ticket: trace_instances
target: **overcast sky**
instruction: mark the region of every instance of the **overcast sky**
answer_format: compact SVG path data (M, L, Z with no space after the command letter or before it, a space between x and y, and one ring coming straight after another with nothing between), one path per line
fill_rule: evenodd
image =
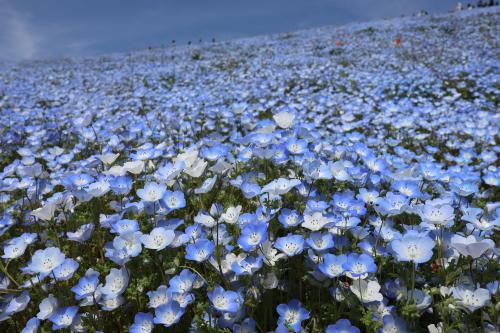
M214 37L219 40L289 31L326 25L339 25L355 21L365 21L414 13L422 9L435 13L450 11L456 5L456 0L242 0L47 0L0 0L0 59L14 60L69 56L84 56L132 50L169 43L174 38L180 43L202 38L206 40Z

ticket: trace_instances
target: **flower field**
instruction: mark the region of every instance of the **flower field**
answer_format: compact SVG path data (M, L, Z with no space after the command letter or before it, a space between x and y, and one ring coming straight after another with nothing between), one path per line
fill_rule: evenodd
M402 18L228 41L165 47L98 57L45 60L0 65L0 332L238 332L329 332L499 332L499 301L500 151L499 72L500 10L493 8L452 14Z

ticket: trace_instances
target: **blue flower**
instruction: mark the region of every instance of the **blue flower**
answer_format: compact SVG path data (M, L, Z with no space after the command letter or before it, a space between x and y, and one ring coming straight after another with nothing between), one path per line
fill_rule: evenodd
M152 249L159 251L165 248L172 243L175 237L175 231L167 229L163 227L156 227L148 234L143 234L139 237L143 245L144 244L145 248Z
M240 247L245 251L251 251L264 242L267 238L267 229L268 225L265 223L256 223L254 224L248 224L243 227L241 234L237 242Z
M80 278L78 282L75 286L70 289L75 295L76 300L80 300L87 297L92 297L96 290L98 286L99 282L99 273L91 268L86 271L85 275Z
M318 265L318 268L322 273L331 278L337 277L342 275L345 271L344 266L347 261L347 256L343 254L338 256L331 254L324 254L323 262Z
M27 321L26 326L22 329L20 333L34 333L38 332L39 324L40 326L40 321L37 317L33 317Z
M131 177L127 176L117 176L119 177L114 177L109 180L110 189L116 194L121 196L125 195L129 193L132 187L133 182Z
M232 291L228 291L224 290L221 286L216 286L213 290L207 293L209 299L216 310L223 312L236 313L240 308L243 302L241 295L236 292Z
M293 330L293 332L301 332L301 326L302 322L310 317L309 313L306 309L302 307L300 301L296 299L292 299L288 304L279 304L276 309L279 315L278 321L278 325L283 325L288 328Z
M180 306L178 302L172 300L162 305L158 306L155 310L155 316L153 320L155 324L162 324L166 327L169 327L178 322L184 313L185 309Z
M185 207L186 203L184 196L184 193L180 191L176 191L172 192L167 190L164 194L160 201L160 203L162 206L167 208L172 211L175 210L180 209Z
M153 315L150 313L139 312L135 315L134 319L134 323L131 325L129 329L130 333L151 333L153 330L154 326L153 319Z
M78 307L76 306L71 306L67 307L60 308L51 316L48 319L53 323L52 328L53 330L57 330L63 328L67 328L72 325L74 319L78 311Z
M435 242L427 234L418 232L413 230L409 230L399 239L395 239L390 243L392 249L396 255L398 261L411 261L417 264L426 262L432 258Z
M274 245L275 248L281 251L288 256L294 256L303 252L304 246L304 239L302 235L295 235L290 233L284 237L279 237L276 241Z
M346 272L346 275L354 279L365 278L369 273L373 273L378 269L372 257L364 253L359 255L355 253L352 253L347 256L346 261L342 266Z
M64 262L65 256L58 248L54 247L50 247L43 250L37 250L34 254L32 258L30 263L27 268L30 271L34 273L40 273L40 278L42 279L48 275L58 266Z
M70 258L66 258L61 264L53 270L54 275L57 281L65 281L70 279L79 267L79 263L74 260Z
M296 211L285 208L283 209L282 209L280 214L278 217L279 222L286 228L294 227L299 225L303 221L303 217Z
M196 274L192 273L189 269L185 269L180 272L181 273L171 278L169 282L170 287L168 288L173 292L182 293L186 293L191 291L193 284L196 280Z
M356 327L351 325L350 321L347 319L340 319L334 324L332 324L327 327L325 333L360 333L360 329Z
M207 260L211 256L215 249L215 246L213 242L207 239L199 239L193 244L189 244L186 248L186 253L185 258L188 260L192 260L197 262L201 262Z
M324 251L329 249L333 247L334 245L333 239L333 235L330 233L313 232L308 236L310 237L306 239L306 243L312 248L317 251Z

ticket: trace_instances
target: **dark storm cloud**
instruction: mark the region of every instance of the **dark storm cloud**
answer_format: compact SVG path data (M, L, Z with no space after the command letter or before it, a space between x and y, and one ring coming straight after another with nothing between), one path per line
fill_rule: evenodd
M208 38L227 39L288 31L326 25L338 25L356 21L363 21L397 16L414 13L422 9L432 12L444 12L452 10L457 1L445 0L263 0L185 0L167 1L151 0L147 1L129 0L0 0L0 58L13 60L68 56L81 56L132 50L169 43L173 39L182 42Z

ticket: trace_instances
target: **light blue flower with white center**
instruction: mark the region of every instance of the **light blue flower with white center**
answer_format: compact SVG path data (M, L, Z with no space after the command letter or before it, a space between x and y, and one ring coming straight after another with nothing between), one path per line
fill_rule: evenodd
M112 222L111 225L111 232L113 233L124 234L130 232L135 232L140 230L140 226L136 220L124 219L120 219L120 220Z
M147 295L149 299L148 306L149 308L153 308L154 309L160 306L165 304L171 299L170 295L169 290L165 285L161 285L155 290L147 292Z
M347 260L347 256L345 254L339 255L329 254L325 254L323 258L323 262L318 265L318 269L324 274L330 278L340 277L345 271L344 266Z
M252 333L257 332L255 319L251 318L246 318L240 323L242 324L234 324L233 328L233 332L236 333Z
M48 297L42 300L39 305L39 311L36 317L41 320L44 320L48 318L56 312L59 306L58 300L51 294L49 294Z
M133 182L131 177L124 175L125 176L120 176L111 178L109 182L110 188L112 192L116 194L121 196L125 195L129 193L132 187Z
M97 289L99 284L99 272L98 272L91 268L86 271L85 275L80 278L78 282L75 286L70 289L75 295L76 300L80 300L84 298L91 297L93 296Z
M301 306L300 300L294 299L285 304L279 304L276 308L279 315L278 321L278 325L283 325L297 333L302 331L301 327L302 321L307 320L310 316L310 312Z
M225 312L234 313L238 312L243 302L241 295L236 292L230 290L228 291L224 290L221 286L216 286L213 290L207 293L208 297L215 309L221 312Z
M367 277L369 273L373 273L378 269L372 257L364 253L362 254L351 253L347 256L346 261L343 265L344 270L346 271L346 275L354 279L363 279Z
M348 319L340 319L334 324L332 324L327 327L325 333L360 333L360 329L352 325Z
M240 247L245 251L252 251L261 244L267 239L267 230L268 226L267 223L261 223L248 224L245 226L243 228L237 242Z
M135 315L134 320L134 322L129 328L130 333L150 333L152 332L154 327L153 318L153 314L149 313L139 312Z
M82 243L86 241L90 238L95 227L96 226L92 223L87 223L89 224L84 224L79 227L75 232L67 232L66 234L68 239L74 241L81 243Z
M196 274L187 269L183 269L179 274L171 278L169 282L169 289L173 292L182 293L186 293L191 291L195 282L197 277Z
M420 233L414 230L409 230L400 238L392 240L390 244L393 252L394 252L398 261L406 262L410 261L416 264L423 263L429 261L432 257L435 244L434 240L425 233Z
M194 244L190 244L186 246L186 252L185 259L200 262L207 260L211 256L215 249L215 246L213 242L207 239L197 239Z
M40 319L36 318L38 317L33 317L27 321L26 326L22 329L20 333L37 333L40 325Z
M238 276L247 275L251 276L262 267L263 262L263 258L260 256L255 257L253 256L248 256L240 260L236 260L232 262L231 267L232 271Z
M78 268L79 267L79 263L74 260L70 258L66 258L61 265L60 265L53 270L54 275L56 280L59 281L65 281L70 279L74 274Z
M274 247L290 257L302 253L304 246L304 239L302 235L297 235L289 233L287 236L277 238L276 243L275 241Z
M28 291L23 291L19 296L11 298L7 305L3 310L2 316L3 315L7 315L7 316L11 315L15 313L21 312L26 309L27 306L30 301L30 296Z
M70 306L68 307L63 307L58 309L53 315L49 317L49 320L53 323L52 328L53 330L57 330L63 328L67 328L72 325L74 319L78 311L78 307L76 306Z
M113 298L117 296L122 294L126 289L128 285L129 279L129 274L125 268L115 269L117 268L112 268L108 274L105 279L105 285L100 288L100 292L107 298Z
M397 215L403 212L408 207L409 200L406 196L392 193L393 192L388 192L384 198L379 198L376 202L374 207L377 212L382 215L389 215L387 216Z
M165 185L156 183L154 182L148 182L150 183L146 183L143 189L138 189L136 193L144 202L153 203L158 201L162 198L166 191L167 190Z
M302 139L298 139L294 137L291 137L286 141L285 146L288 152L292 154L302 154L307 150L308 142Z
M262 189L261 194L268 193L271 195L282 195L287 193L296 186L297 186L302 183L297 179L293 179L279 178L265 185Z
M261 194L262 189L261 188L257 183L243 182L239 187L243 194L246 199L250 199L255 197Z
M26 250L28 245L24 240L24 239L20 237L15 238L8 241L6 246L4 246L4 255L1 257L4 259L13 259L17 258L21 256L25 253Z
M280 214L278 217L279 222L286 228L289 228L297 226L303 221L303 217L296 211L285 208L283 209L282 209Z
M51 247L41 250L37 250L32 257L31 262L26 268L33 273L39 273L41 280L51 273L53 269L62 264L65 259L65 255L56 247Z
M413 181L408 181L400 180L402 181L397 181L392 184L391 188L406 196L406 197L414 199L414 198L418 198L422 197L422 193L420 191L419 186L420 185Z
M163 227L156 227L148 234L143 234L139 237L143 245L144 244L145 248L152 249L158 251L162 250L172 243L175 237L175 231L167 229Z
M333 247L334 245L333 239L333 235L330 233L312 232L306 240L306 243L313 249L317 251L324 251L329 249Z
M127 256L131 257L135 257L139 255L142 251L142 247L141 238L142 234L140 231L132 232L127 232L120 235L114 238L113 243L113 248L117 250L122 250L126 252Z
M184 313L185 309L180 306L178 302L172 300L167 303L160 306L155 309L155 316L153 320L154 324L161 324L168 328L169 327L178 322Z
M160 204L164 207L171 211L179 209L184 208L186 204L184 193L180 191L170 191L166 190L163 196L160 201Z

